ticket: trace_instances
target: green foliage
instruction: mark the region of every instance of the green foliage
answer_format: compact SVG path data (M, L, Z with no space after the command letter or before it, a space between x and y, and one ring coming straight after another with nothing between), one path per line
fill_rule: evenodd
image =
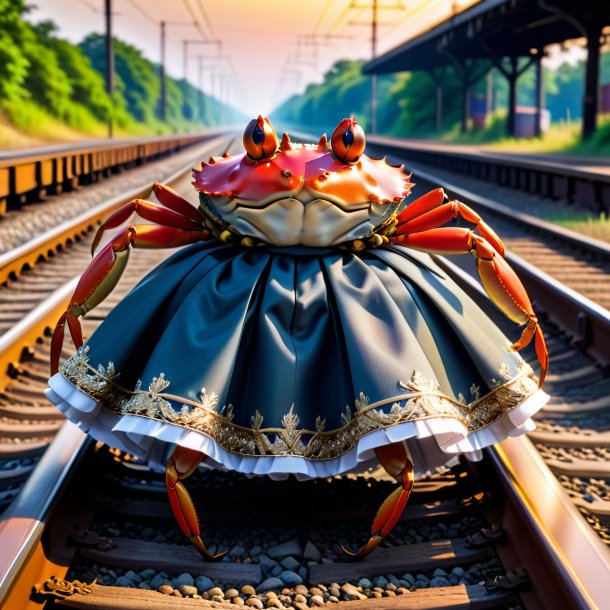
M449 141L460 141L475 144L499 142L509 148L519 143L506 138L506 109L508 98L508 86L506 78L496 69L492 71L495 110L488 118L486 128L461 134L460 129L463 101L463 84L453 69L447 68L444 77L442 95L442 123L440 132L436 128L436 85L432 75L422 71L400 73L378 77L377 94L378 103L377 114L378 132L403 137L439 137ZM341 118L353 114L366 130L370 122L371 78L362 74L362 61L341 60L325 74L322 83L308 85L303 94L290 97L273 112L273 120L306 130L312 127L315 132L333 129ZM544 69L544 84L545 106L550 110L553 121L557 122L549 134L550 143L543 142L539 149L564 150L592 153L607 151L610 146L610 124L601 124L593 138L586 143L580 143L578 136L584 86L584 64L579 62L574 65L565 63L556 70ZM531 65L518 79L518 104L531 106L535 104L535 66ZM488 85L486 71L476 67L482 76L470 89L473 94L485 97ZM601 56L601 83L610 82L610 54L606 53ZM526 60L522 59L519 65L523 66Z
M202 93L185 81L166 77L167 97L166 122L159 120L160 89L159 66L147 60L137 48L118 39L114 39L116 77L113 98L106 92L106 45L104 35L90 34L78 47L57 36L57 27L50 20L33 25L23 20L29 9L23 0L0 0L0 116L25 133L44 138L76 137L78 132L96 136L105 135L110 116L119 133L163 133L179 130L191 130L219 123L220 104Z
M20 0L0 0L0 99L7 100L13 100L23 95L25 91L23 86L26 80L29 63L21 50L27 30L27 28L20 18L26 11L25 4Z

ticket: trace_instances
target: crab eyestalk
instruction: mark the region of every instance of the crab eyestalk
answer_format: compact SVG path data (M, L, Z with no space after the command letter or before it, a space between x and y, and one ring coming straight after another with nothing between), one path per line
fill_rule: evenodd
M249 157L253 160L258 161L273 156L277 151L279 142L278 138L269 120L265 117L260 116L256 119L252 119L246 127L243 136L243 141L244 147Z
M331 137L331 147L334 154L338 159L346 163L356 163L359 159L363 152L365 147L365 136L362 128L355 120L346 118L341 121L334 131Z

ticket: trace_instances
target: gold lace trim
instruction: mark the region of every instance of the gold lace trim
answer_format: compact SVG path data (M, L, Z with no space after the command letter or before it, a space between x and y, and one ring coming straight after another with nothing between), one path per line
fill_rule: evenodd
M283 428L262 428L263 416L257 411L251 419L251 429L233 423L234 409L230 404L217 409L217 395L202 389L199 396L193 395L186 398L166 392L170 384L163 373L154 378L146 390L142 390L140 382L134 390L127 390L115 382L118 376L112 363L94 368L89 364L88 345L79 350L61 366L61 373L73 384L117 414L140 416L192 429L207 435L228 451L246 456L299 456L311 459L326 459L335 458L350 450L368 432L402 423L437 417L448 417L457 420L472 433L493 423L504 413L511 410L537 391L537 381L530 367L523 360L518 375L513 376L508 365L503 364L499 371L500 380L492 379L490 392L479 398L480 387L473 385L470 389L473 400L468 404L462 395L456 399L444 394L436 380L428 380L415 370L408 383L399 382L402 394L371 404L362 392L353 409L347 406L341 416L343 424L340 428L326 432L326 420L318 416L315 430L299 428L300 421L292 406L282 419ZM169 400L183 405L180 411L175 410ZM382 409L391 405L387 413Z

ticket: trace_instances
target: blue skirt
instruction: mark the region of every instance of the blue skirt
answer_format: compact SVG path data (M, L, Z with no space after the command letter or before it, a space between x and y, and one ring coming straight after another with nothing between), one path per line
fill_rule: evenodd
M465 452L476 458L481 447L531 429L531 415L547 401L530 368L510 347L510 342L474 302L440 268L429 255L394 245L355 253L335 249L262 247L242 248L209 241L186 247L155 268L130 292L50 381L49 398L72 420L98 439L162 466L170 448L177 443L206 452L208 464L256 474L314 476L338 474L369 461L376 446L405 440L418 472L430 470Z

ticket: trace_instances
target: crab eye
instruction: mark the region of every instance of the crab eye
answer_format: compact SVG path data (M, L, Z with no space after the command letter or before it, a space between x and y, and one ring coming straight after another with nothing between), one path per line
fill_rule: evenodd
M243 142L245 150L250 158L258 161L271 156L275 154L279 142L276 134L271 124L267 118L260 116L256 119L252 119L246 127L243 136Z
M331 137L331 143L332 151L338 159L347 163L356 163L363 152L365 147L365 137L364 132L360 125L352 119L346 119L341 121L334 131Z

